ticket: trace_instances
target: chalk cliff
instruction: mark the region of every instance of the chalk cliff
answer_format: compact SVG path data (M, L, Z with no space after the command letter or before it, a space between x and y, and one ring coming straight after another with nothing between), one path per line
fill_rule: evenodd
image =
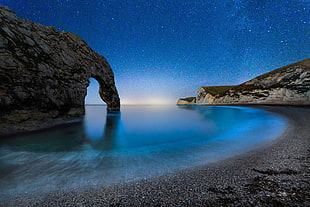
M201 87L199 88L195 103L186 102L182 104L256 104L260 103L278 104L291 104L306 105L310 104L310 59L306 59L278 69L277 69L257 77L251 80L236 86L219 86Z
M52 27L45 26L17 17L13 11L6 7L0 6L0 114L1 122L6 122L6 116L17 114L26 115L25 119L36 118L61 117L78 116L84 114L84 101L89 83L89 78L92 77L98 81L100 85L99 93L102 99L107 105L107 111L120 111L120 101L114 80L114 75L110 66L104 57L98 54L89 47L86 42L73 33L65 32L60 33Z
M196 103L196 97L188 97L186 98L180 98L177 103L177 105L191 105Z

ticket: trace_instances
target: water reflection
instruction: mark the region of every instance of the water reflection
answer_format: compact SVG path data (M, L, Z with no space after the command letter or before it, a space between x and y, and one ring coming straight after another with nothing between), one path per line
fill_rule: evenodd
M119 134L121 121L121 113L110 113L106 115L106 119L105 123L104 130L102 138L94 141L92 143L93 148L97 150L112 150L116 148L117 146L117 138Z
M9 137L4 139L0 139L0 146L3 148L8 148L13 151L28 151L40 153L38 152L44 152L79 151L81 148L83 137L84 132L83 131L83 122L79 122L73 124L69 126L65 126L59 127L53 129L30 133L20 136L13 137Z
M217 161L243 152L254 148L281 133L284 128L284 121L278 117L261 110L247 108L209 107L200 106L180 107L146 107L128 106L122 108L122 114L107 114L105 106L88 106L86 110L84 121L70 126L8 139L0 140L0 200L6 196L33 192L54 191L61 189L71 189L131 181L161 175L190 167Z
M94 149L97 150L113 150L117 145L117 138L121 130L119 129L121 122L121 113L112 113L106 114L104 106L87 111L89 113L84 120L67 126L58 127L53 129L30 133L13 137L9 137L5 139L0 139L0 147L9 149L13 151L27 151L39 153L42 152L64 152L88 150Z
M85 140L89 143L98 140L102 139L104 133L105 123L106 119L105 118L107 114L106 111L105 107L99 106L95 105L97 106L89 106L85 107L85 116L83 121L84 127L83 125Z
M102 151L110 151L131 150L131 152L139 151L140 148L156 151L160 151L167 150L171 151L181 147L186 147L198 145L220 139L226 139L227 142L231 139L238 137L239 142L251 144L248 140L242 141L240 137L245 133L249 133L252 137L253 132L260 134L261 127L266 125L267 121L272 122L268 114L264 111L248 108L240 108L236 107L230 108L225 107L191 106L183 106L173 109L158 109L150 108L142 110L137 108L130 108L124 110L124 114L119 113L107 114L105 107L101 106L86 107L86 115L83 122L76 123L70 126L58 128L41 132L0 140L0 148L7 148L13 151L52 152L89 151L89 150Z
M223 131L223 132L227 130L232 129L239 126L241 129L243 123L245 122L249 123L255 117L251 117L253 113L248 113L252 110L250 109L236 107L232 107L230 108L226 106L192 106L188 105L190 106L179 106L177 107L183 110L185 110L194 111L199 114L199 118L205 122L208 122L208 124L214 126L218 132Z

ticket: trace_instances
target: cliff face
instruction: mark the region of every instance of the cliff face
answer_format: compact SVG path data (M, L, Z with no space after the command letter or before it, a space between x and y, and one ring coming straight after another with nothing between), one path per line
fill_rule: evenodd
M76 35L71 33L65 32L60 33L52 27L44 26L18 17L9 8L0 6L0 114L7 114L16 110L41 112L48 113L55 117L61 116L80 115L84 114L84 101L89 83L89 78L92 77L96 79L100 85L99 93L103 101L107 103L107 111L116 111L120 110L120 101L117 90L115 86L113 71L105 58L94 51L80 38Z
M283 67L257 77L240 85L234 86L224 86L202 87L199 88L195 104L242 104L261 103L284 104L310 104L310 58L302 61Z
M196 97L189 97L187 98L182 98L178 100L177 105L192 105L196 103Z

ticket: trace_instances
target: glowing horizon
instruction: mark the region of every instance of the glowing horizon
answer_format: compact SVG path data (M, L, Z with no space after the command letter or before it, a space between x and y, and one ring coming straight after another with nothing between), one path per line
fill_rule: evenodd
M236 85L277 68L308 58L309 33L310 27L309 14L310 6L308 2L296 0L289 1L285 0L271 1L224 1L182 0L160 1L156 0L142 1L102 1L98 0L88 1L73 0L61 1L38 1L0 0L2 5L10 7L18 16L45 25L54 27L59 31L63 30L77 34L95 51L105 57L113 69L116 84L122 104L175 104L180 97L195 96L199 86ZM88 94L86 103L101 103L101 99L95 96L99 93L95 91Z
M124 105L169 105L176 104L177 100L172 99L174 98L167 99L164 97L149 97L144 95L143 97L138 97L128 96L125 98L120 97L121 99L121 104ZM101 99L98 90L99 92L99 83L93 78L89 78L90 83L87 89L87 94L85 98L85 104L96 104L105 105L106 103Z

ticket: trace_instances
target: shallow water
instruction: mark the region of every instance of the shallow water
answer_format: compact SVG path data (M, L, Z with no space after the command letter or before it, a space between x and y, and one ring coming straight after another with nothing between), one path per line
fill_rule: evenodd
M100 185L127 182L161 175L192 167L217 161L246 152L262 145L281 134L285 128L285 119L264 110L242 107L174 106L165 107L161 106L122 106L122 113L106 114L106 106L87 106L84 122L67 127L0 140L0 199L15 194L46 192L57 190L65 190L86 187L95 187Z

